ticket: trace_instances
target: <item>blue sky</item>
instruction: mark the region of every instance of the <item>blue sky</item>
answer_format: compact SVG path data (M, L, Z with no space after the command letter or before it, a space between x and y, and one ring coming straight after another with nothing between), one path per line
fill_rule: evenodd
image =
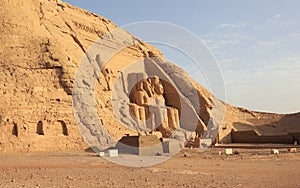
M290 113L300 111L300 22L300 1L296 0L245 0L241 1L235 0L218 1L214 0L194 0L186 1L172 0L154 1L130 0L125 1L105 0L100 0L96 1L88 0L64 0L64 1L79 7L86 9L109 19L120 26L126 25L131 23L145 21L158 21L167 22L181 26L190 31L202 39L214 55L220 66L224 79L226 90L226 96L225 101L236 106L245 107L253 110L282 113ZM158 46L172 62L182 61L185 59L173 53L172 50ZM181 66L192 75L194 79L200 82L203 81L188 67ZM205 86L205 83L199 83Z

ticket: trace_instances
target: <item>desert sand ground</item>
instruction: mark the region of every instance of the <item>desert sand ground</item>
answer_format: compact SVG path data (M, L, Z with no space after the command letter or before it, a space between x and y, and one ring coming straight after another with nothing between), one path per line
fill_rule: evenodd
M185 149L169 160L165 162L151 167L139 168L127 167L114 164L98 156L94 153L83 152L65 153L35 153L13 154L0 154L0 187L300 187L300 153L288 153L286 149L279 149L279 155L270 154L270 149L234 149L238 154L228 156L224 154L219 155L219 151L224 151L224 148L212 148L201 154L197 149Z

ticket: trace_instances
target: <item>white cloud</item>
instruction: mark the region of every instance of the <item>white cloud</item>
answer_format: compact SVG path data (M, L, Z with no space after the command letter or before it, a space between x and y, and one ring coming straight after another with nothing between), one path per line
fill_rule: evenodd
M280 43L279 42L267 41L261 41L260 40L259 45L270 47L274 47L279 45Z
M262 63L258 63L259 66L250 68L225 70L224 73L225 74L227 78L231 79L236 83L243 83L244 81L255 80L258 82L265 81L269 79L276 80L291 80L297 82L299 82L300 74L300 57L290 57L286 58L282 58L272 61L274 62ZM234 77L238 76L239 78L238 80Z
M300 91L300 86L299 82L300 74L300 56L293 56L295 57L280 58L263 66L249 69L231 70L225 70L223 73L226 85L226 90L227 102L228 102L234 105L241 106L255 110L273 112L287 113L299 111L300 101L298 99Z
M278 14L273 17L276 19L277 19L281 17L281 14Z
M300 39L300 34L298 33L294 33L289 35L288 34L288 38L293 39Z
M268 18L267 23L274 23L281 18L281 14L276 14L278 15L275 15L269 19Z
M233 46L237 46L244 45L250 40L253 38L249 35L244 34L235 32L231 33L217 32L219 33L212 33L201 37L203 40L211 50L227 51L227 50Z
M290 21L285 21L280 23L279 26L281 27L285 27L291 25L295 25L297 22L293 20L288 20Z
M228 28L233 29L242 28L247 26L247 24L224 24L220 25L220 28Z
M297 27L298 22L294 20L286 20L282 14L277 14L269 17L270 24L266 24L266 20L263 18L257 21L244 24L229 24L227 23L216 26L215 31L206 35L201 37L212 51L220 64L226 85L227 95L227 102L240 106L249 107L255 110L259 110L279 112L291 112L299 110L300 100L297 100L300 90L300 57L296 39L300 39L300 35L298 31L299 27Z

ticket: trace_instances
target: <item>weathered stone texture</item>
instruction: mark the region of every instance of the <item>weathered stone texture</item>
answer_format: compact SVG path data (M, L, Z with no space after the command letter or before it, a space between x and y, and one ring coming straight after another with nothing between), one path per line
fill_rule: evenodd
M2 0L0 7L0 96L0 152L54 151L81 150L88 147L78 130L73 113L72 102L72 89L75 75L78 66L84 54L93 43L104 35L114 30L118 27L107 19L57 0ZM196 88L199 101L192 101L192 105L199 102L200 109L194 108L205 125L209 125L212 115L214 122L221 122L220 133L217 142L231 142L231 132L235 124L246 124L250 129L255 125L263 127L259 131L269 133L273 131L287 133L291 130L299 133L299 114L286 116L282 115L253 112L245 109L238 108L228 105L217 99L209 92L191 79L183 70L174 65L168 64L160 51L146 43L132 36L132 44L118 52L108 63L106 67L110 72L101 74L95 90L95 100L101 121L111 136L118 140L126 133L131 134L136 133L124 127L113 115L111 101L111 85L116 77L117 72L123 69L131 63L145 57L154 56L164 60L157 64L175 81L181 81L182 85L177 86L183 88ZM107 35L108 48L114 49L118 44L113 35ZM213 109L220 109L215 112L223 111L226 104L225 119L223 123L222 115L214 114ZM183 96L189 98L188 94L183 91ZM202 131L203 127L199 126L197 131ZM166 94L171 91L166 88ZM176 69L178 74L173 74Z
M37 151L74 150L83 149L87 147L77 129L72 109L72 85L77 66L88 47L102 35L117 27L105 18L101 17L59 1L35 0L3 0L0 6L1 23L0 32L1 32L0 39L1 43L0 52L0 136L0 152ZM144 52L137 48L128 49L128 56L143 56ZM142 45L147 45L140 42L137 46ZM104 117L104 122L110 119Z

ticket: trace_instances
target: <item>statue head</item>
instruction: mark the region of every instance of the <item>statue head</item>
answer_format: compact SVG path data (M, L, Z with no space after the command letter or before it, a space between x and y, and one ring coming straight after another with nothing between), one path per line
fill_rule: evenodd
M164 92L163 86L161 82L160 81L159 77L155 76L152 78L152 86L153 88L155 93L159 95L162 95Z
M163 95L164 91L164 89L162 85L163 84L159 84L155 86L154 89L155 93L159 95Z
M151 80L152 79L148 78L142 81L143 87L143 88L147 93L149 97L152 97L154 92L151 85Z
M136 91L143 91L144 89L143 85L144 85L142 81L141 81L137 83L136 87Z

